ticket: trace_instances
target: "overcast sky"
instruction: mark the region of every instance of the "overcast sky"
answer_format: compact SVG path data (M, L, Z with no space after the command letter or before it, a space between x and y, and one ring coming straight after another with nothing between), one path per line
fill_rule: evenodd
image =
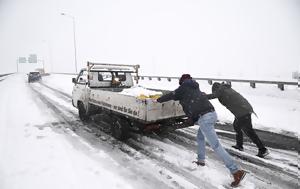
M255 78L274 78L291 79L291 72L300 69L300 0L294 0L168 0L154 0L150 1L136 0L80 0L0 0L0 73L16 72L16 61L19 56L28 57L29 54L36 53L39 59L45 61L46 71L63 72L75 72L72 19L70 17L60 16L61 11L75 16L77 48L78 69L82 68L88 61L130 64L141 64L141 73L149 75L164 75L177 76L183 73L190 73L196 77ZM24 64L19 67L19 71L28 71Z

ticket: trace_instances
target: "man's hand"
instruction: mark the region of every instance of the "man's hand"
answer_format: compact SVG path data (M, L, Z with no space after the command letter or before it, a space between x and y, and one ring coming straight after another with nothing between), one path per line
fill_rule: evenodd
M154 103L157 103L158 102L157 99L152 99L153 104Z
M193 118L189 118L185 120L183 124L187 126L193 126L194 125L194 121L191 119Z
M156 102L161 103L161 98L160 96L157 100L156 98Z

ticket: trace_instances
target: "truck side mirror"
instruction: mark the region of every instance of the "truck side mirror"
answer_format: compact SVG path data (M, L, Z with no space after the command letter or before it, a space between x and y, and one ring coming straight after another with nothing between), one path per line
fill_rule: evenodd
M74 83L76 83L76 78L72 78L72 83L76 84Z

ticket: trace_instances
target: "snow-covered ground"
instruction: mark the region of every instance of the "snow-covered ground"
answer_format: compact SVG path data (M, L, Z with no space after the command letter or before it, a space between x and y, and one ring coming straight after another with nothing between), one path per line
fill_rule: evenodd
M300 89L296 86L286 86L284 91L279 90L276 85L260 84L254 89L250 87L248 83L232 83L234 89L243 95L252 105L258 117L252 115L254 128L268 130L274 132L282 133L300 136ZM73 76L69 75L60 75L56 74L44 78L44 82L56 86L61 90L71 95L73 85L70 81ZM160 81L156 80L150 80L146 79L140 81L139 85L149 88L158 89L173 90L178 87L178 80L173 80L170 82L164 79ZM221 105L217 99L215 99L211 101L216 109L220 122L233 123L234 117L225 107ZM200 89L204 92L211 93L211 86L205 81L199 81ZM144 91L138 91L142 93Z
M38 83L27 83L26 75L20 74L15 74L0 82L1 91L0 96L0 189L28 189L47 188L51 189L102 188L122 189L137 188L164 188L225 188L231 180L230 175L224 166L207 147L207 166L199 169L191 163L195 158L195 143L194 136L197 128L189 128L178 132L168 138L161 140L152 137L139 135L125 143L117 141L106 134L80 122L75 108L71 106L70 96L72 91L71 75L54 75L43 77L43 83L66 94L60 94ZM299 90L291 88L285 91L280 91L274 86L258 86L257 90L246 86L235 86L253 105L259 117L254 119L255 127L275 131L285 130L299 134L299 119L300 103ZM288 165L297 163L297 152L271 149L273 156L268 160L257 160L272 165L271 167L258 165L234 158L249 173L240 188L292 188L296 182L296 177L289 175L297 171L297 167ZM162 81L142 81L140 85L152 88L160 88L172 90L178 86L177 81L172 82ZM232 116L217 101L213 101L219 115L220 121L232 121ZM210 92L210 86L204 83L199 83L204 92ZM226 148L232 144L231 140L221 139ZM246 149L252 149L251 145ZM287 163L283 164L283 158ZM278 173L279 168L283 168Z
M0 83L1 88L4 89L0 94L1 103L0 110L1 114L0 123L0 189L19 189L50 188L48 189L59 188L63 189L72 188L133 188L134 185L128 184L128 180L116 173L119 168L117 163L112 160L106 152L92 148L86 143L76 136L71 133L69 137L60 134L61 131L55 133L51 128L51 123L58 121L51 114L46 107L42 108L40 103L29 87L25 75L16 75L8 78L4 81ZM70 132L67 129L62 132ZM90 158L90 153L94 154ZM125 171L120 169L120 172Z

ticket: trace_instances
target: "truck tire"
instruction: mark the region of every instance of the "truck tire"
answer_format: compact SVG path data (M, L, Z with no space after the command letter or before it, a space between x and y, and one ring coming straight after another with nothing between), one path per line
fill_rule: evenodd
M114 116L112 117L111 132L112 136L117 139L122 141L128 139L129 135L129 125L127 121L127 120L120 118L116 116Z
M85 108L83 103L82 102L78 102L78 111L79 117L81 121L87 121L89 118L89 116Z

